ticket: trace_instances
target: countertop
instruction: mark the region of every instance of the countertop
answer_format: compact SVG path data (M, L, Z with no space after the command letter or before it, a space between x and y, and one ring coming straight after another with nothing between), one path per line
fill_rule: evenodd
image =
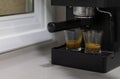
M51 62L51 55L50 57L51 52L51 50L50 52L52 46L51 45L45 46L33 45L35 46L32 46L24 48L9 52L0 55L0 79L120 79L120 67L117 68L107 73L99 73L87 71L79 69L70 68L56 65L52 65Z

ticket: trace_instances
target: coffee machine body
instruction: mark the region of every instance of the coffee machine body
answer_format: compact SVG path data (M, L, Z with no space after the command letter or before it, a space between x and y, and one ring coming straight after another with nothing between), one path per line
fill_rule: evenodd
M119 31L120 27L120 5L120 1L110 0L71 0L51 0L51 4L55 6L65 6L66 8L66 21L58 23L53 23L48 24L48 28L50 32L56 31L55 30L55 28L50 27L52 26L56 26L57 31L66 30L73 28L78 28L78 27L86 29L102 30L103 32L102 42L102 46L103 54L86 54L81 51L82 52L76 51L70 51L66 50L64 45L59 47L56 47L52 49L52 64L54 64L66 66L70 67L77 68L94 71L99 72L106 72L113 69L114 68L118 67L120 64L120 54L119 50L120 44L120 35ZM80 10L84 11L83 13L79 13ZM63 26L63 28L59 27L62 26ZM87 27L85 26L89 26L89 28ZM94 11L91 10L95 9L94 10ZM87 19L86 17L87 15ZM77 21L76 19L77 17ZM74 11L75 10L77 11ZM70 27L71 25L71 28Z

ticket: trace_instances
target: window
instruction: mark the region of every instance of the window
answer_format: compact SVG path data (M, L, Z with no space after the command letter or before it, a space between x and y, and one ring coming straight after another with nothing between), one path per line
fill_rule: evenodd
M34 5L34 0L1 0L0 3L0 16L12 15L17 14L25 13L29 13L34 11L34 7L33 3Z

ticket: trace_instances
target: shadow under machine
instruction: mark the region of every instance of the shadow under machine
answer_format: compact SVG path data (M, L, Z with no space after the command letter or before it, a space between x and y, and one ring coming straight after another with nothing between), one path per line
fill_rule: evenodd
M119 66L120 66L120 54L119 50L120 44L120 6L120 1L118 0L51 0L52 5L57 6L65 6L66 8L66 21L60 22L52 22L48 24L48 28L49 32L56 32L66 30L66 31L72 29L82 29L87 30L91 29L98 30L102 30L103 32L101 47L101 53L98 54L84 53L84 50L78 51L67 50L66 47L66 45L63 45L58 47L52 48L52 64L60 65L69 67L87 70L104 73L109 71ZM83 43L83 49L84 47L84 41Z

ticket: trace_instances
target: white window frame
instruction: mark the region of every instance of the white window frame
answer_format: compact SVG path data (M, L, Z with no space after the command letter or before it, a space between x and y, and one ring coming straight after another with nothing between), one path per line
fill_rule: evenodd
M53 38L52 34L50 34L47 30L47 24L50 19L48 15L50 15L50 11L48 11L48 6L50 9L50 4L48 4L50 0L34 0L34 11L33 13L23 14L15 15L0 17L0 53L1 53L12 50L18 48L26 46L37 43L45 41L50 40Z

